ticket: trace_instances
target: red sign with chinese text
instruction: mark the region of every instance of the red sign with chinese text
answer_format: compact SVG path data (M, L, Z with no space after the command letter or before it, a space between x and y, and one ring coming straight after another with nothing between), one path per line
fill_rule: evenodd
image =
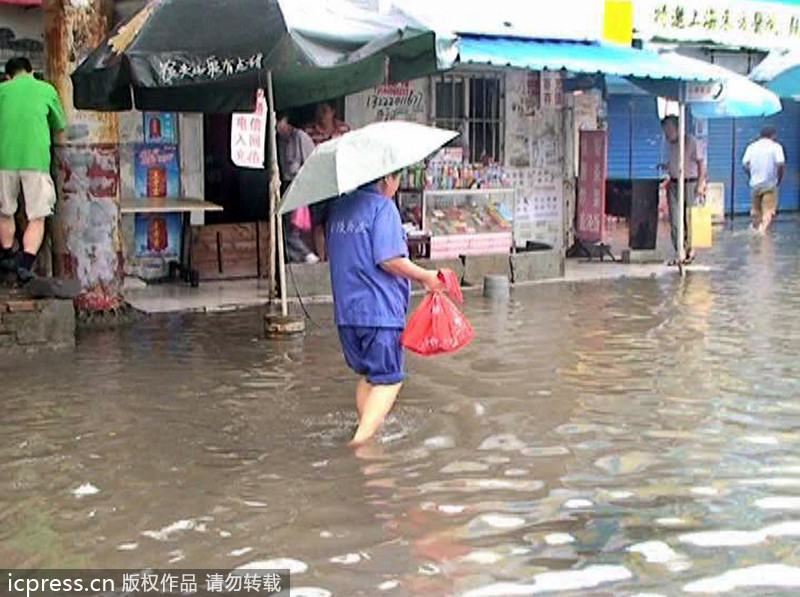
M577 236L584 243L602 242L604 234L605 208L606 200L607 158L607 133L603 131L594 131L587 130L580 131L579 150L579 170L577 200Z

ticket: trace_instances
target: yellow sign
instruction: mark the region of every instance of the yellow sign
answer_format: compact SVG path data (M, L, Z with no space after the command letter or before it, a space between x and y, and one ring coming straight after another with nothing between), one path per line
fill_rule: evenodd
M606 0L604 7L604 40L609 42L627 46L631 46L633 35L633 7L632 0Z

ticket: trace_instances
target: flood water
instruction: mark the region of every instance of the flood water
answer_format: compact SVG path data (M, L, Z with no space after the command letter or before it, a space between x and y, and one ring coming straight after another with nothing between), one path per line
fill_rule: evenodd
M377 443L355 454L344 445L355 428L354 380L342 361L328 306L314 306L309 334L301 341L271 343L261 338L260 311L152 317L120 330L84 332L75 351L3 363L0 408L0 554L6 567L157 568L231 568L255 562L292 567L294 597L377 595L486 596L527 595L791 595L800 592L800 260L800 222L786 219L769 238L753 238L742 228L720 234L717 246L700 258L709 270L647 279L575 284L548 284L516 289L508 303L493 303L468 293L464 309L477 332L476 342L453 357L409 358L410 378Z

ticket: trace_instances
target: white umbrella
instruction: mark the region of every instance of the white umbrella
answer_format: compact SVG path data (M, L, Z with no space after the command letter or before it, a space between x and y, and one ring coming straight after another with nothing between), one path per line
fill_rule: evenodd
M311 154L298 173L279 206L279 213L285 213L307 205L350 192L367 183L420 161L457 136L457 132L401 121L389 121L371 124L321 144Z

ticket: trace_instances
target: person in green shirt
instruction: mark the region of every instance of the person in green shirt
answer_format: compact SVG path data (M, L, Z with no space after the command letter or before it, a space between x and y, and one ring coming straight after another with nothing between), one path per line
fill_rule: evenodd
M56 199L55 188L50 174L51 152L51 131L60 131L66 129L66 118L58 94L53 86L34 77L31 63L26 57L11 58L6 65L6 73L11 79L0 84L0 268L16 273L20 283L29 282L33 277L32 269L44 237L45 218L52 215ZM15 218L20 190L24 196L28 223L23 236L21 251L15 249Z

